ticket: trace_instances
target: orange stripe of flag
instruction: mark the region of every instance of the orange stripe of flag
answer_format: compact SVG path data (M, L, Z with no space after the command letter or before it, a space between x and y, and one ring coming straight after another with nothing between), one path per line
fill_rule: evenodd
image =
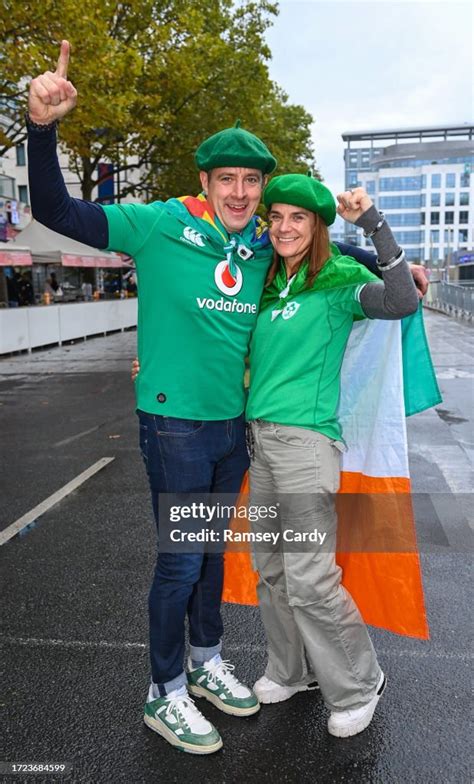
M357 472L342 472L340 494L362 494L361 503L365 504L364 514L359 516L359 526L354 528L350 505L354 508L353 500L349 498L345 514L343 496L338 499L339 526L338 535L338 547L346 543L345 552L336 552L336 560L343 570L342 583L354 599L366 623L403 635L423 639L430 639L424 602L419 555L417 551L415 529L410 497L403 497L410 493L410 480L403 477L369 477ZM226 552L225 557L225 573L223 601L257 606L257 574L253 571L249 552ZM359 538L363 544L368 541L372 550L380 546L380 551L354 550ZM242 485L242 495L248 494L248 478ZM371 504L374 508L374 517L370 517ZM242 529L241 517L237 528ZM364 526L368 527L364 539ZM370 497L381 495L379 500Z

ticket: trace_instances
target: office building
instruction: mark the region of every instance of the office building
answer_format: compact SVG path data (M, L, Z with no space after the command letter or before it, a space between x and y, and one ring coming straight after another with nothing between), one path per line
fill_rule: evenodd
M377 207L385 213L399 244L405 249L408 260L423 263L435 268L445 266L453 259L455 252L474 248L474 126L466 124L351 132L342 134L346 147L344 152L346 189L361 186L367 189ZM361 230L346 223L345 241L371 249L371 242L363 237Z

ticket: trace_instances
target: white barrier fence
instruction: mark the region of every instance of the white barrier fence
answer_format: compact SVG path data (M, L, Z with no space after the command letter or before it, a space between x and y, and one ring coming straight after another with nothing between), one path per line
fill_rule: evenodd
M16 351L29 350L51 344L62 344L62 342L110 332L136 326L137 322L137 298L124 300L15 308L0 311L0 355Z

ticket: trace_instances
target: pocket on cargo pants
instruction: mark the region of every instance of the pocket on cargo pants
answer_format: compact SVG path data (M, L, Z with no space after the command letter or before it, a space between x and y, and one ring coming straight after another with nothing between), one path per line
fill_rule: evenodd
M340 472L341 450L335 442L320 433L314 433L314 467L300 465L300 470L304 470L306 493L299 493L299 498L292 501L284 520L285 539L289 540L282 543L285 577L289 603L292 607L324 602L336 593L340 584L342 572L335 562L337 519L334 496L340 486Z

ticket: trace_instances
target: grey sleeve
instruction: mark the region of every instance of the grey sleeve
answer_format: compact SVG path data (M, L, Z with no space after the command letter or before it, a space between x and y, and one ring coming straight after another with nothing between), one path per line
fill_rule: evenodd
M391 269L384 272L383 266L378 267L382 272L383 283L370 283L365 285L360 294L360 304L368 317L389 320L401 319L417 311L419 302L415 285L410 270L405 260ZM380 265L386 264L400 254L401 250L397 243L386 221L372 238L378 257L378 261ZM373 231L381 216L373 205L355 223L367 232Z

